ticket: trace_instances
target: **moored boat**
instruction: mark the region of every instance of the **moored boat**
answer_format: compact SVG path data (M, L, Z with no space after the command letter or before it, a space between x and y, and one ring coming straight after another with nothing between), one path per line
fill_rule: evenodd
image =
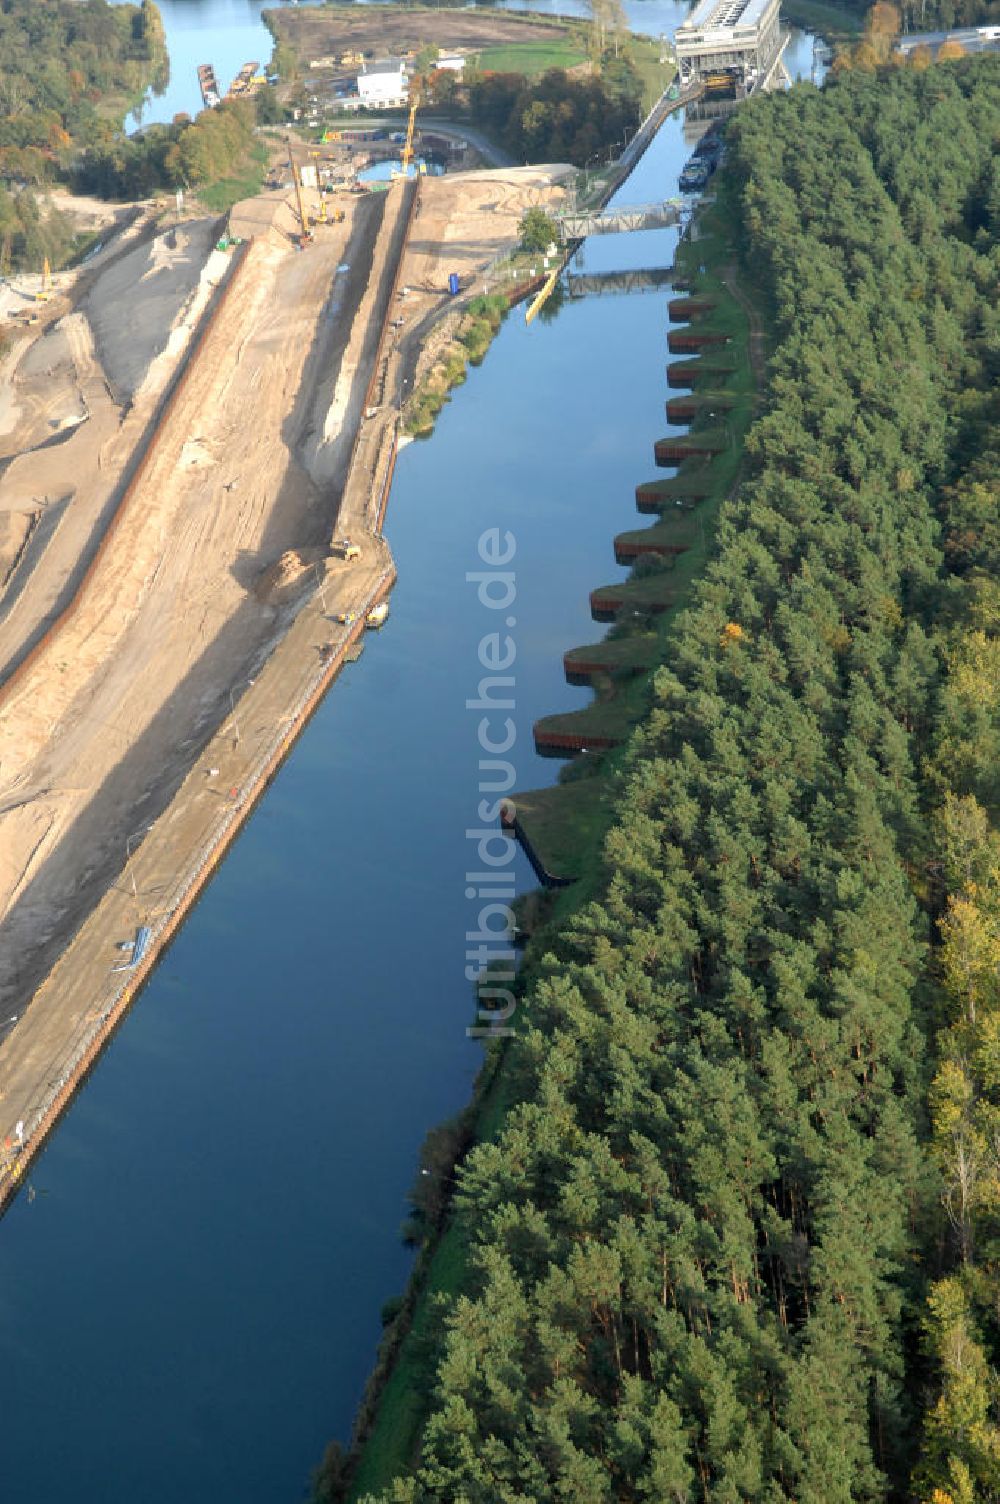
M234 79L227 94L227 99L233 99L243 97L253 92L264 80L259 75L259 62L255 60L247 62L243 65Z
M203 102L206 108L214 108L221 102L215 73L211 64L203 64L198 67L197 71Z

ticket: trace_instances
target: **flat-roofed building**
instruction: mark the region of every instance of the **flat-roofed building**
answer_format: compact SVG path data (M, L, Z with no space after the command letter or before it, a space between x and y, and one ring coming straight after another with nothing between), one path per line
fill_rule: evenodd
M380 59L363 64L357 78L358 92L362 106L373 108L397 107L406 103L408 94L408 81L405 62L401 59Z
M731 85L739 97L770 88L787 85L789 80L781 59L786 40L781 33L778 0L700 0L693 12L676 30L674 40L682 87L704 84L709 87Z

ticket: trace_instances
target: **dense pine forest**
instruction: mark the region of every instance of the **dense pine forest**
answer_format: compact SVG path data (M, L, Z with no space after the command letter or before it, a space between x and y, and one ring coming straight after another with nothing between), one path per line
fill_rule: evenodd
M724 507L714 559L674 631L646 719L628 749L625 790L593 898L553 935L520 1004L521 1029L502 1066L512 1104L497 1137L474 1148L458 1168L455 1213L468 1255L467 1293L442 1308L434 1395L417 1465L382 1500L603 1504L619 1501L971 1504L1000 1497L1000 548L997 423L1000 364L1000 61L984 57L917 71L844 72L827 86L753 100L730 122L724 187L739 218L744 276L770 320L774 351L742 487Z

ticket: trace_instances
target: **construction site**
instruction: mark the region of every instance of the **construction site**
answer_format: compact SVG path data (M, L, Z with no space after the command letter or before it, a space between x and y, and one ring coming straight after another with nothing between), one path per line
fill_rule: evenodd
M408 172L413 115L402 171L383 192L318 193L303 147L291 163L292 185L239 204L224 218L186 217L150 203L104 212L103 244L79 269L0 285L0 325L12 338L0 365L0 1204L1 1208L326 688L385 617L395 566L381 530L398 448L403 397L433 362L438 329L483 285L483 275L515 240L526 209L561 205L568 168L512 168L423 178Z

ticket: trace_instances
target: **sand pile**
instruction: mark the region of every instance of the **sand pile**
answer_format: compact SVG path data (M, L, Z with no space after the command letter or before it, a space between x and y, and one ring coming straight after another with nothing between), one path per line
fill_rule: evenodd
M229 233L242 239L255 238L265 238L276 246L287 247L289 241L298 237L300 228L296 211L283 194L260 196L237 203L230 212Z
M482 267L491 256L515 244L525 210L535 206L552 211L565 206L565 181L574 175L574 168L561 164L517 168L480 170L428 178L421 184L420 206L407 261L407 279L425 291L445 291L451 271L464 276Z
M165 348L172 329L199 288L202 273L218 233L219 223L215 218L184 222L136 248L103 271L81 306L91 325L101 365L119 400L131 400L156 356Z
M275 561L263 570L257 581L254 591L256 598L262 603L273 603L278 600L285 598L292 588L300 584L310 567L297 550L287 550Z

